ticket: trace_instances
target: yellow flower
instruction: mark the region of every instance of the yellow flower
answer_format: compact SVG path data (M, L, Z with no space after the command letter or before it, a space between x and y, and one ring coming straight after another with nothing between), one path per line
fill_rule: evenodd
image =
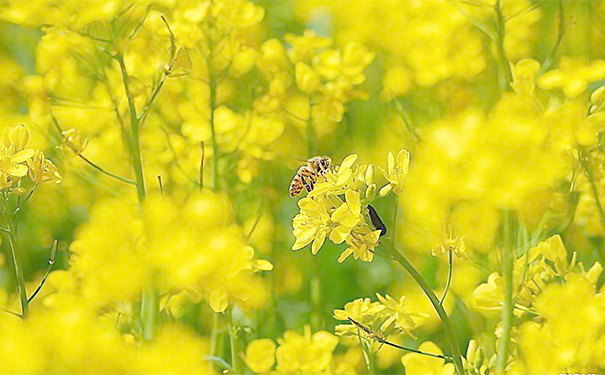
M24 125L21 124L4 130L3 137L3 147L0 151L0 172L5 176L4 179L7 183L2 185L9 185L8 180L9 182L10 177L24 177L29 170L25 164L30 158L34 156L34 150L26 147L29 141L29 133Z
M4 174L14 177L24 177L28 171L28 167L24 163L29 161L34 155L34 149L24 149L13 154L8 149L4 149L0 151L0 171Z
M359 224L362 219L360 194L352 190L347 190L345 193L346 201L339 206L331 215L331 220L338 225L330 232L330 240L337 244L342 243L350 234L352 229Z
M445 363L444 359L431 357L413 353L407 353L400 359L404 366L406 374L411 375L453 375L455 370L453 363ZM430 341L426 341L417 348L421 351L429 353L442 355L443 354L437 345Z
M334 309L334 318L338 320L348 321L349 316L361 324L368 325L372 325L379 313L381 313L386 307L378 302L373 302L368 298L364 299L360 298L346 304L345 303L344 309ZM342 334L342 331L339 332L338 325L336 334Z
M318 181L313 189L309 194L309 196L324 195L330 193L336 195L341 195L345 193L347 185L351 184L351 179L353 176L353 172L352 167L358 158L358 154L351 154L344 158L340 165L335 167L333 171L329 171L327 172L323 181Z
M384 297L378 293L376 295L381 304L386 307L382 312L390 317L382 323L381 330L383 332L387 332L391 331L390 327L392 327L414 338L416 337L410 332L418 326L415 318L425 318L426 316L408 311L406 306L408 301L405 296L401 296L399 302L395 301L391 296L387 295Z
M374 249L378 246L381 230L375 230L373 231L366 225L353 229L346 239L346 242L350 247L343 251L338 260L339 264L343 262L353 253L354 259L360 259L366 262L372 262L374 255Z
M297 250L303 248L313 241L312 249L312 253L316 254L323 244L330 230L328 223L330 217L327 211L328 207L325 200L321 199L320 202L308 197L306 197L300 200L298 204L302 212L296 216L293 221L294 228L293 233L297 240L292 247L292 250Z
M269 372L275 363L275 358L276 346L273 340L269 339L259 339L251 342L247 346L245 355L243 357L246 364L254 373L265 373Z
M379 195L382 197L387 196L392 190L396 195L400 195L403 190L403 181L409 172L410 158L410 153L406 150L402 149L397 155L396 161L395 158L390 151L388 155L388 168L385 172L384 168L382 172L389 183L379 190Z
M514 64L511 63L511 69L513 81L512 80L511 86L516 93L522 95L531 95L534 93L536 76L540 68L540 64L538 61L531 59L523 59Z
M45 158L44 154L40 151L36 150L34 154L27 162L29 169L29 175L31 179L34 183L38 185L43 184L49 182L62 183L62 177L59 172L56 166L49 160Z
M431 252L433 256L440 256L450 251L452 251L458 258L468 259L469 256L463 239L462 237L454 237L451 227L449 227L449 233L447 237L444 241L440 242L433 248Z

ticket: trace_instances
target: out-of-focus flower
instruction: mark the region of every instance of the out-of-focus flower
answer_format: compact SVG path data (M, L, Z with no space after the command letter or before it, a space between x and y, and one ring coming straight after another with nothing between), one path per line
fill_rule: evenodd
M605 78L605 60L596 60L588 62L580 58L576 58L564 56L560 58L558 69L549 70L541 76L538 81L538 85L543 89L561 88L566 96L571 98L577 96L585 91L589 83L595 82Z
M83 140L81 135L79 131L75 128L71 128L62 132L63 138L63 142L61 146L65 149L67 149L73 152L77 155L81 154L85 150L88 145L89 139L85 139Z
M243 357L248 367L255 373L265 373L269 372L275 363L275 358L276 346L273 340L269 339L259 339L251 342L247 346L245 355Z
M286 331L281 339L278 339L279 346L276 351L277 365L277 371L281 374L304 373L323 373L331 368L333 357L333 352L339 342L338 338L326 331L319 331L312 334L309 326L305 326L303 335L293 331Z
M454 365L451 363L445 363L445 359L431 357L413 353L406 353L401 359L406 371L406 374L413 375L453 375L455 371ZM431 341L426 341L420 345L418 349L424 352L441 355L443 354L439 347Z
M531 59L522 59L515 64L511 64L512 81L511 86L516 93L522 95L532 95L534 92L537 74L540 68L540 64L538 61Z

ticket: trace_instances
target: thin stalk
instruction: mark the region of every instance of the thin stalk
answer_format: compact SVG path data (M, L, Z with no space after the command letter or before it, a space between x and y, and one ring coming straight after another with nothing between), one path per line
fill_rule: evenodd
M448 315L437 297L424 278L408 260L402 255L400 251L395 248L392 243L383 243L383 244L386 249L394 259L394 260L400 264L415 281L429 299L440 319L445 332L446 337L452 353L453 361L457 375L464 375L461 351L450 320Z
M396 226L398 215L399 199L399 195L395 195L395 204L393 217L392 226L392 241L394 245L396 241L397 226Z
M447 296L451 283L453 272L453 254L452 250L449 250L448 258L449 268L448 272L448 276L445 288L444 293L440 301L441 305L444 302Z
M406 351L430 357L442 359L446 361L451 361L453 360L451 356L442 355L425 352L415 349L398 345L398 344L393 343L386 340L379 340L380 343L405 351Z
M452 357L450 356L436 354L424 352L419 350L403 346L390 342L385 338L381 337L382 335L378 334L372 330L368 327L358 322L349 316L348 318L353 324L357 326L358 330L358 334L361 344L361 335L360 330L362 330L367 334L369 338L373 339L378 342L398 349L414 353L431 357L443 359L447 361L452 361Z
M513 297L513 250L511 236L511 220L509 211L505 211L504 224L504 245L502 248L502 252L503 274L505 283L504 304L502 315L503 331L497 356L496 363L496 373L500 374L504 374L509 352L509 347L513 322L513 310L514 306Z
M16 317L20 319L22 319L23 318L21 314L15 312L6 308L2 308L2 311L8 314Z
M370 346L368 342L368 346L363 342L360 329L358 327L358 337L361 348L364 355L364 360L368 374L374 374L374 367L370 351L368 347Z
M404 123L405 127L409 134L413 137L416 142L420 141L421 139L412 123L410 118L406 110L400 102L399 100L395 99L394 101L396 109Z
M81 154L78 154L78 158L79 157L88 164L100 172L108 176L109 177L116 179L122 182L134 185L136 185L136 182L132 180L122 177L106 170L93 162Z
M505 21L500 5L500 0L496 0L495 7L494 7L496 18L496 42L499 61L499 68L498 81L501 93L505 92L509 89L510 77L510 72L504 46L505 36L506 32Z
M50 273L55 262L56 251L58 246L58 240L55 240L51 246L51 252L46 271L40 283L36 289L28 299L28 303L31 303L33 300L41 290L45 283Z
M102 173L110 177L129 184L136 185L136 183L132 180L125 178L113 173L106 170L90 160L84 156L76 150L72 148L72 149L77 155L80 158L92 167ZM56 129L61 137L63 137L63 132L61 127L58 121L55 116L51 112L51 117Z

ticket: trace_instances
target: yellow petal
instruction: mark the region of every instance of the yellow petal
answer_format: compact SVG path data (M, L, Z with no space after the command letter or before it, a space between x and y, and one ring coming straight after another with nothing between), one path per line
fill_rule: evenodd
M317 235L313 242L312 247L312 253L314 256L318 252L325 241L326 236L326 232L322 230L318 231Z
M341 254L338 259L338 262L341 263L349 256L353 253L353 248L348 248L342 253Z
M336 244L339 244L345 241L349 234L351 230L351 228L342 226L339 226L332 230L332 231L329 236L330 240Z
M7 172L9 175L17 177L22 177L26 175L28 171L28 168L24 165L18 164L14 164Z
M25 162L25 161L33 156L35 152L33 149L25 149L23 150L18 152L14 154L11 158L12 162L18 163Z
M355 162L358 158L358 155L356 154L352 154L345 157L345 158L340 165L340 170L346 169L351 167Z

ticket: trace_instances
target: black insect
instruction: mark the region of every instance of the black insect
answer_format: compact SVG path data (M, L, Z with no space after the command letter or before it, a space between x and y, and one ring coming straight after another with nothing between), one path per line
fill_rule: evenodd
M368 205L368 209L370 217L372 223L376 229L381 231L380 236L384 236L387 232L387 228L386 226L379 216L376 210L370 205Z

